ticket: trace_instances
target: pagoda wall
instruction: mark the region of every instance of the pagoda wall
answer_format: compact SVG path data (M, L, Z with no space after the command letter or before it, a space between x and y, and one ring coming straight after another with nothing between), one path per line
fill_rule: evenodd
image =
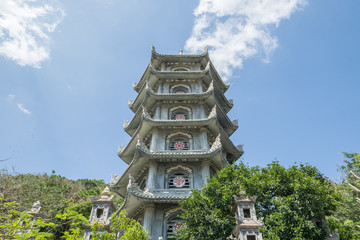
M154 119L163 120L169 120L171 116L171 111L173 108L177 108L182 107L188 108L191 110L189 114L189 119L203 119L207 117L206 111L204 108L202 103L188 103L185 101L177 101L179 102L169 103L163 103L160 105L156 106L156 110L155 112Z
M169 141L173 133L174 134L185 134L189 136L189 143L190 151L193 150L209 150L210 147L208 141L206 132L206 128L199 128L201 129L194 128L190 128L188 129L174 129L170 131L167 129L163 129L165 130L159 129L153 130L150 147L150 150L155 151L162 151L169 150Z

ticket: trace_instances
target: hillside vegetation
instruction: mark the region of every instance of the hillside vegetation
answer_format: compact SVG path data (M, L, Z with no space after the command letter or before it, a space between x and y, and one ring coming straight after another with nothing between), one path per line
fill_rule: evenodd
M77 205L81 213L86 217L90 215L91 207L90 196L99 196L106 185L103 180L83 179L73 180L54 174L50 175L46 174L18 174L14 173L10 174L7 170L2 170L0 173L0 192L3 196L5 202L11 202L16 201L20 207L29 210L34 202L40 201L41 205L41 213L48 215L49 217L53 217L58 213L64 211L65 208L75 204ZM118 204L123 200L117 197L114 202Z

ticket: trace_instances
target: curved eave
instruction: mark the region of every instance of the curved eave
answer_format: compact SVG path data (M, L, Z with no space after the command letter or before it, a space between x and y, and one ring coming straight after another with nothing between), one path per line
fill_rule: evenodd
M158 65L162 62L188 62L197 63L197 62L205 66L210 59L208 53L208 48L206 47L204 52L199 54L161 54L157 52L156 51L154 46L152 46L151 56L151 60L150 60L154 65Z
M174 101L179 100L200 100L204 99L208 96L212 95L214 91L213 89L209 89L208 91L200 93L185 93L181 94L165 93L156 93L152 91L148 86L144 91L141 91L137 98L130 104L129 105L130 109L135 113L137 112L140 107L140 106L144 106L148 109L148 106L152 106L156 101L166 100L170 100Z
M214 135L222 134L228 136L228 133L232 134L236 129L236 127L232 128L227 128L225 131L218 121L217 114L209 115L209 117L205 119L200 119L178 120L155 120L143 113L141 119L140 124L137 129L132 135L132 137L128 144L121 153L118 154L120 158L124 160L125 162L129 164L133 156L138 139L144 139L154 127L162 126L169 127L175 127L173 126L179 127L206 126L212 129L212 132L218 132ZM227 144L227 148L231 147L233 146L232 141L228 140L231 144ZM216 130L217 127L220 130ZM223 139L228 139L228 137L226 138Z
M204 67L207 65L210 60L208 53L207 48L206 49L203 53L195 55L190 55L186 54L182 55L170 55L160 54L156 52L154 47L153 46L151 56L150 63L146 69L139 82L133 84L133 87L135 91L139 92L142 87L144 84L148 76L149 70L149 66L152 65L157 66L162 62L170 61L179 62L184 62L199 63Z
M209 62L206 67L206 68L202 70L192 71L165 71L157 70L151 65L149 65L149 74L153 74L162 79L178 79L180 74L182 76L179 78L190 79L202 79L206 80L207 84L210 84L213 79L215 81L214 82L219 89L220 89L222 93L225 93L228 89L230 85L229 83L225 83L220 77L213 66L211 62ZM142 85L144 84L143 82Z
M172 151L166 150L168 151L151 151L145 147L138 144L136 148L140 155L141 154L150 158L151 159L159 159L157 160L166 159L177 159L181 160L185 159L188 160L205 159L205 158L213 160L221 160L221 164L219 165L218 166L218 161L216 162L219 169L223 167L225 165L224 164L228 163L225 157L222 152L222 147L220 143L219 145L208 150L200 151L202 150L197 150Z
M134 82L132 85L134 90L137 92L139 92L144 84L145 81L146 83L146 80L149 76L150 68L149 70L150 63L149 63L144 72L138 83Z
M230 154L227 158L228 162L231 164L234 162L243 155L244 152L243 152L242 148L240 149L233 144L229 137L224 130L220 125L218 121L216 121L212 124L209 124L208 127L214 136L221 134L220 135L221 142L225 150L233 156L230 156Z
M143 202L132 196L131 194L127 193L125 197L125 200L121 207L119 208L115 214L116 216L120 211L125 210L129 218L130 217L136 217L134 216L137 212L142 211L142 210L144 207Z
M133 84L133 88L140 94L148 83L153 88L156 84L157 79L177 79L181 78L190 79L202 79L208 86L214 79L214 83L221 93L219 94L224 94L229 87L229 83L225 83L223 82L210 62L204 70L196 71L163 71L157 70L150 64L147 68L145 72L139 82Z
M182 191L181 190L182 194L178 194L174 191L168 190L170 189L166 189L167 191L162 193L160 192L143 191L140 189L135 187L131 187L127 189L128 193L137 199L141 201L147 202L164 203L175 203L190 195L191 193L190 189L188 190Z
M130 164L121 177L116 179L110 183L110 187L123 198L126 194L126 188L129 181L129 174L132 176L136 176L145 168L147 163L151 160L162 161L173 161L174 159L180 161L198 161L202 159L209 159L214 165L217 169L221 169L228 163L226 158L223 153L221 143L218 147L214 147L207 151L162 151L154 152L147 149L146 147L142 147L139 145L136 146L136 150L133 158Z
M211 61L210 62L210 74L213 79L218 79L218 81L215 81L221 84L221 89L223 89L223 93L225 93L228 89L230 85L229 82L225 82L223 81L213 65Z
M176 126L181 127L202 126L206 126L212 121L216 119L216 116L212 116L209 118L197 120L154 120L148 117L143 115L142 120L139 126L134 134L133 134L131 139L128 144L118 157L122 158L127 164L132 158L132 156L135 150L134 150L137 143L137 138L144 139L153 128L153 127L162 126Z
M203 126L212 121L216 119L219 123L219 124L224 130L229 137L237 130L238 126L231 122L227 116L221 110L218 106L215 114L211 114L205 119L199 119L177 120L161 120L153 119L142 111L140 114L139 109L130 123L126 125L124 125L124 129L130 136L134 136L138 129L141 129L144 124L149 124L153 127L160 126L190 126L195 124ZM219 121L223 122L221 125Z

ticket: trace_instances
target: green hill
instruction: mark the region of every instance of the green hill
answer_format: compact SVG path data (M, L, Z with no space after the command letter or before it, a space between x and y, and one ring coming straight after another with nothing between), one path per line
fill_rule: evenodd
M0 194L3 195L5 202L9 202L16 201L23 208L27 210L31 208L32 204L37 201L40 201L41 205L41 213L48 215L50 217L54 217L58 213L64 211L65 208L71 205L76 204L78 211L86 217L90 215L91 207L90 196L99 196L106 185L103 180L85 179L73 180L54 174L50 175L46 174L10 174L5 170L0 171ZM122 202L122 198L116 197L114 202L118 204Z

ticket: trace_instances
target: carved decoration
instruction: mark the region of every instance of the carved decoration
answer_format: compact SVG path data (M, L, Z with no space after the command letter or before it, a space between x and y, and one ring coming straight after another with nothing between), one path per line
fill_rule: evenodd
M220 133L216 138L210 149L210 151L213 151L218 148L221 147L221 142Z
M167 141L169 141L169 139L173 137L173 136L180 135L187 137L190 139L192 139L192 135L187 133L181 132L174 132L176 133L169 134L167 137Z
M150 87L149 83L146 83L146 90L150 92L151 93L155 93L151 87Z
M150 151L146 145L142 140L142 139L138 137L138 140L137 145L142 151L146 153L150 153Z
M232 121L233 125L236 127L238 127L238 120L236 119Z
M144 106L142 106L143 112L143 116L147 119L151 119L151 116L150 115Z
M128 120L125 120L123 124L123 128L125 129L128 128L128 127L130 123Z
M127 189L135 189L133 190L141 191L140 187L138 185L135 181L134 177L129 174L129 180L128 184Z
M119 147L118 145L118 154L120 154L124 151L125 147L125 146L120 145Z
M189 94L191 91L189 86L184 84L177 84L172 86L171 85L170 92L171 93L172 93L174 88L179 87L183 87L187 89Z
M239 145L237 145L237 149L242 152L243 150L243 144Z
M111 182L110 180L111 185L114 184L116 184L119 180L121 177L121 176L116 175L118 174L113 174L111 178Z
M177 212L183 212L184 210L182 208L178 207L179 208L174 208L169 210L165 212L164 216L165 218Z
M208 118L211 118L216 116L216 106L214 106L209 115Z
M212 91L214 87L213 86L213 82L212 80L206 92L208 92Z
M129 99L128 102L128 106L131 107L134 101L131 99Z
M170 108L170 116L171 114L174 110L181 109L185 109L189 112L189 116L190 115L192 111L191 108L184 106L178 106Z
M178 169L182 169L190 173L191 173L193 172L191 168L181 165L175 165L177 166L173 166L169 168L166 170L166 174L167 174L174 170Z

